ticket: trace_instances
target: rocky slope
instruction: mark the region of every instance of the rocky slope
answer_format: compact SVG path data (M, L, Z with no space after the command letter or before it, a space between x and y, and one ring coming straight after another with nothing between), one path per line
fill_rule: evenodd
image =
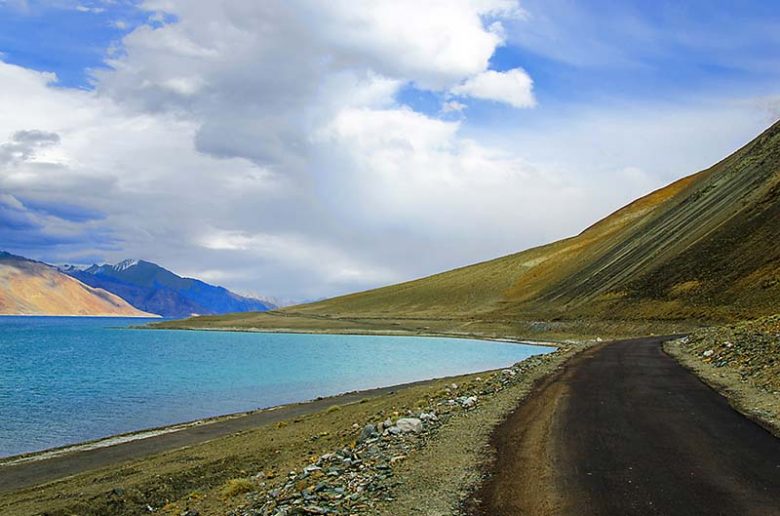
M210 285L199 280L181 277L156 264L141 260L126 260L117 264L94 265L84 270L71 267L62 268L66 273L88 285L104 289L121 297L137 308L167 317L186 317L196 314L221 314L235 312L267 311L275 306L267 302L238 295L222 287Z
M153 315L135 308L119 297L104 290L90 287L48 265L0 251L0 315L53 315L130 316L136 317Z

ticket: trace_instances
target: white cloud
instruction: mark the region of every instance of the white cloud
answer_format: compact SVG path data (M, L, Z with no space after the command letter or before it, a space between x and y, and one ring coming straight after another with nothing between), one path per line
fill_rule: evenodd
M452 94L506 103L516 108L527 108L534 107L536 103L533 92L533 80L523 69L517 68L503 72L488 70L469 78L461 84L454 87L450 90Z
M350 285L356 282L374 284L391 281L399 279L395 273L386 269L359 262L347 253L325 242L321 242L309 235L260 233L250 234L245 232L215 230L202 235L198 242L202 247L213 250L245 251L256 257L298 268L305 269L308 273L317 272L323 280L332 286Z
M77 5L75 8L77 11L86 13L99 14L105 12L105 8L101 7L89 6L81 5Z
M444 102L441 109L442 113L447 113L460 112L466 109L468 106L465 104L455 100L450 100Z
M150 0L143 5L156 15L157 24L133 29L109 63L115 68L97 72L95 92L53 87L57 77L0 62L0 140L15 157L0 169L0 203L20 224L41 225L44 239L53 235L59 239L31 257L66 261L146 258L176 270L203 274L234 289L302 299L328 296L418 276L517 250L576 232L602 214L699 163L707 138L709 153L725 153L757 128L749 105L733 110L717 103L686 110L673 105L659 125L659 112L577 111L549 118L548 125L499 129L437 118L442 114L476 110L479 98L526 108L533 104L532 82L522 71L488 72L489 58L503 41L503 18L523 16L515 1L431 1L421 16L419 2L214 1ZM397 94L410 84L446 98L440 113L419 113L400 103ZM77 221L29 207L47 203L73 205L102 215ZM60 140L32 139L52 144L19 149L14 134L57 134ZM706 131L698 121L703 111L713 111ZM647 149L666 145L669 153L648 153ZM695 152L685 151L685 140L696 140ZM173 14L179 22L158 26L168 16Z

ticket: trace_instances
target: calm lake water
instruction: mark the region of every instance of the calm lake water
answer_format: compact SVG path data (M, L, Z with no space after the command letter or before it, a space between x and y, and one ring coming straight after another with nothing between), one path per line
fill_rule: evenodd
M85 441L114 434L309 399L350 391L507 366L530 356L551 351L543 347L448 338L276 334L150 330L129 329L147 320L116 318L0 317L0 457Z

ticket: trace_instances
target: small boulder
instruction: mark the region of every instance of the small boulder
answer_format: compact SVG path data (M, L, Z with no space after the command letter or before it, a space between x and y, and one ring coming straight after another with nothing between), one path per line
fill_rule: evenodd
M402 432L406 433L411 432L418 433L422 432L423 428L422 421L417 418L400 418L396 423L397 428Z
M376 427L370 423L363 428L357 442L363 442L369 439L378 435Z
M477 400L476 396L470 396L465 398L460 402L462 407L465 409L469 409L475 407L477 402Z
M321 470L322 468L316 465L309 465L303 469L303 473L307 475L309 475L313 473Z

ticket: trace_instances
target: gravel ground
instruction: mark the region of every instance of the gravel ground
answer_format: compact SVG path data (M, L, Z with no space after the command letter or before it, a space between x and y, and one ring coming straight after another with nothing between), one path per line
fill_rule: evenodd
M709 328L697 331L686 337L667 343L664 349L727 398L736 409L765 426L776 435L780 436L780 314L727 326Z

